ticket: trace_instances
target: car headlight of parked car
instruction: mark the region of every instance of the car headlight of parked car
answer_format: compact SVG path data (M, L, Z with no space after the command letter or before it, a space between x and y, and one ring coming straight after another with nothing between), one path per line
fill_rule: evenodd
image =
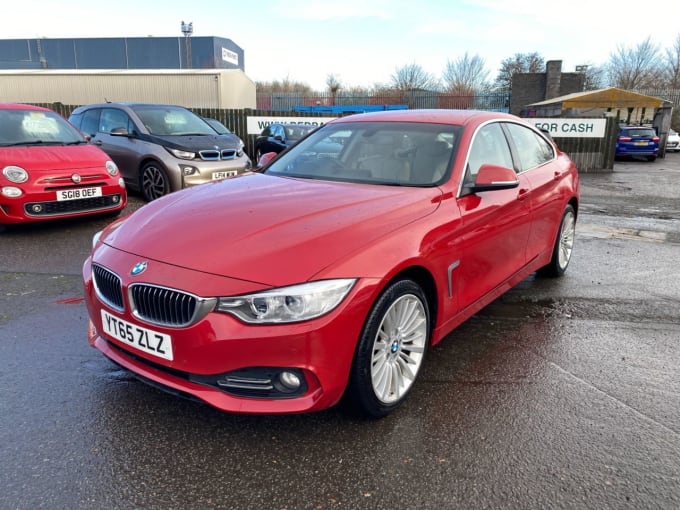
M246 295L231 297L220 297L215 310L232 314L247 323L256 324L289 323L313 319L329 312L339 305L349 292L355 283L356 279L337 279L313 282Z
M27 181L29 177L28 172L22 168L17 166L6 166L3 170L3 175L10 181L16 183L23 183Z
M180 159L191 160L196 159L196 153L194 152L181 150L177 149L169 148L166 147L167 150L176 157Z
M118 173L118 168L114 162L109 160L110 161L106 161L106 164L105 164L107 172L112 176L116 176Z

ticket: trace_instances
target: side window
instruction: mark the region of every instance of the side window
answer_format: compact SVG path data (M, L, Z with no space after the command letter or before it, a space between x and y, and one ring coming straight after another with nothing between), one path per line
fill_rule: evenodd
M544 139L539 135L527 127L511 123L506 124L514 144L518 152L520 160L519 164L521 171L525 171L543 164L554 158L554 152L552 146Z
M127 114L120 110L109 108L104 108L101 112L99 127L99 131L105 133L111 133L112 129L123 128L129 131L129 119Z
M99 118L101 110L99 109L91 109L84 112L82 116L82 122L79 127L82 132L88 135L94 136L97 134L99 125Z
M468 156L468 160L466 168L465 183L473 183L480 167L484 164L492 164L501 166L512 169L513 163L509 147L502 129L499 123L493 123L484 126L478 130L474 137Z
M274 126L272 129L272 136L277 137L275 136L279 136L283 139L285 139L285 135L284 130L282 126Z

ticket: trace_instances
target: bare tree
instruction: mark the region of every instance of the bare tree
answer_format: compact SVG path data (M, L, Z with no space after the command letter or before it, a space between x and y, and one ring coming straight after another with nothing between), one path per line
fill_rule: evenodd
M675 89L680 88L680 33L676 38L673 46L665 50L665 55L663 59L664 67L664 78L665 84L668 88Z
M339 91L342 87L341 83L338 77L334 74L328 74L326 80L326 85L331 95L332 99L332 104L336 104L335 103L336 98Z
M443 80L445 84L445 89L450 93L471 93L488 88L488 83L487 81L489 73L485 68L485 60L478 55L470 56L466 53L454 61L448 60L443 75Z
M435 90L439 89L439 84L436 78L422 69L422 67L414 63L403 66L395 70L395 72L391 77L391 83L393 88L402 91L429 90Z
M584 90L589 91L600 89L606 87L606 69L601 66L590 64L586 64L584 84Z
M256 91L263 93L307 93L311 92L311 88L307 83L291 81L289 77L285 77L282 81L275 80L271 82L256 82Z
M496 80L496 86L506 90L511 90L512 86L512 78L515 73L539 73L545 71L545 62L543 57L536 52L531 53L515 53L515 55L502 61Z
M626 90L650 88L657 88L662 85L663 75L660 56L658 47L652 41L650 36L633 48L617 45L616 51L611 53L607 67L610 85Z

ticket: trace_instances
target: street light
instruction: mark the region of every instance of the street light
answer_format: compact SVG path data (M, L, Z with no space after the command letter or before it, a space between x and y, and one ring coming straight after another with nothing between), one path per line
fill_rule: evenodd
M186 67L191 69L191 47L190 38L193 32L193 22L185 23L183 20L181 23L181 30L185 38L185 53Z

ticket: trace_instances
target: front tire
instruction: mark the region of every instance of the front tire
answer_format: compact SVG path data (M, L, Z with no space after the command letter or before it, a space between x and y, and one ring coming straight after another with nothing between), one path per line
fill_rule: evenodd
M165 170L157 162L150 162L143 166L140 173L140 189L145 201L150 202L167 194L170 192L169 181Z
M543 276L556 277L562 276L565 272L571 259L575 237L576 214L572 205L568 204L564 211L558 232L553 249L551 261L538 272Z
M428 304L424 293L418 284L408 279L402 279L394 282L385 289L372 308L361 334L354 356L346 393L346 403L355 411L363 415L374 417L382 417L393 411L403 403L410 392L421 368L430 339L430 320Z

